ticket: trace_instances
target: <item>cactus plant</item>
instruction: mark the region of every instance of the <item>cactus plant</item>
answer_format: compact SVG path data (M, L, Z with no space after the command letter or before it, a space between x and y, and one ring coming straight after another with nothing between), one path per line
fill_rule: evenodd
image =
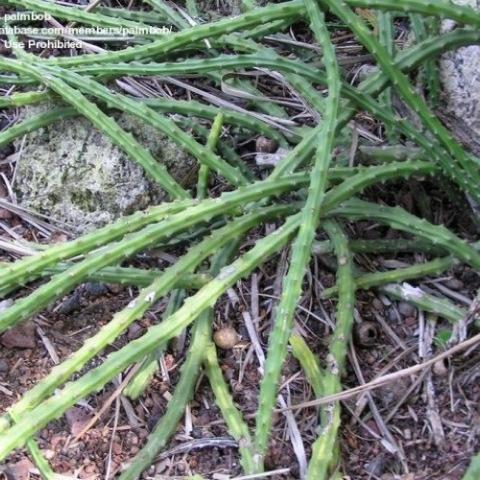
M5 298L30 283L31 291L0 312L0 332L26 319L89 279L140 287L136 298L12 406L0 420L0 460L14 449L26 445L44 479L54 475L34 439L37 432L80 400L102 388L116 375L134 366L139 369L124 392L134 399L142 395L156 371L158 358L168 341L185 329L192 340L170 403L142 450L121 475L122 480L137 478L167 443L180 420L202 367L230 435L237 441L240 463L246 475L260 473L267 450L280 375L289 345L316 397L339 392L353 316L355 290L374 287L389 297L413 303L422 311L432 312L452 323L464 318L466 310L452 302L404 282L437 275L460 263L480 271L479 245L460 238L453 227L435 225L400 208L356 198L370 185L412 177L421 182L427 176L437 181L452 180L463 193L479 201L480 160L460 146L414 90L406 74L424 68L430 105L434 105L438 88L434 60L444 51L479 42L480 13L466 6L418 0L295 0L258 7L253 0L241 1L244 14L192 26L167 3L151 0L152 12L97 6L93 11L42 0L4 0L5 5L50 13L56 17L90 26L140 28L172 22L179 31L160 37L147 35L131 47L94 54L44 58L13 48L16 59L4 55L0 60L0 84L11 85L15 90L0 98L0 108L17 108L54 100L55 108L12 125L0 132L2 147L22 135L73 115L85 116L142 167L173 199L71 241L52 246L30 245L33 254L12 263L0 263L0 295ZM272 254L288 246L291 256L278 305L274 312L253 432L235 404L211 338L214 302L234 283L265 263ZM322 292L320 298L337 297L337 312L324 367L297 333L292 334L294 313L302 293L302 283L312 255L325 256L334 253L337 285ZM135 97L119 92L113 80L126 76L162 77L191 75L204 76L220 89L227 84L251 95L248 108L209 105L206 101ZM117 125L110 112L123 111L163 132L199 162L196 199L168 173L140 143ZM343 79L325 17L327 10L343 22L377 61L378 70L355 87ZM340 408L336 402L319 409L318 438L314 441L306 479L339 478L341 451L339 442ZM349 122L360 111L366 111L389 132L387 146L360 145L356 166L343 164L335 155L335 139L343 137ZM249 80L235 78L246 69L267 71L293 88L315 118L308 126L289 119L289 108L275 103ZM162 321L73 381L72 377L156 302L172 292L171 301ZM264 135L287 151L269 173L252 168L234 142L225 142L224 130L250 140L251 133ZM292 47L291 55L263 41L266 35L279 32L298 21L306 21L322 55L322 64ZM407 268L365 273L355 266L354 253L381 254L389 252L421 252L431 258ZM341 222L372 220L403 232L411 238L370 240L348 239ZM160 247L188 247L168 269L135 268L135 255ZM396 54L392 29L393 17L408 14L417 36L415 45ZM418 116L420 127L395 115L390 100L394 90ZM380 30L378 40L351 8L375 9ZM449 18L466 27L444 34L437 29L440 18ZM239 240L256 228L255 246L240 255ZM220 196L207 188L211 171L223 179ZM267 221L283 225L264 237L257 228ZM195 2L187 0L187 9L193 17L199 16Z

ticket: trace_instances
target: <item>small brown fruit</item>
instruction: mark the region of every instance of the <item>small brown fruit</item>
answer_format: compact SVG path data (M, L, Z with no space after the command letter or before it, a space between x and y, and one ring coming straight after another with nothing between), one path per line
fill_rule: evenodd
M220 348L225 350L233 348L239 341L239 336L235 329L231 327L225 327L216 331L213 336L215 344Z
M256 151L262 153L273 153L277 151L278 147L278 142L275 140L267 138L263 136L259 136L256 141Z

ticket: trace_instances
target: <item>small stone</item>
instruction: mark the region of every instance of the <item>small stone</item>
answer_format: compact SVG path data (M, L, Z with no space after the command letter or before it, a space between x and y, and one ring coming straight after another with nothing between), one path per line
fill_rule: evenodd
M215 344L222 349L230 349L234 347L239 341L239 336L235 329L231 327L225 327L216 331L213 336Z
M142 336L144 330L138 323L134 323L129 327L128 331L127 336L129 340L134 340Z
M263 136L259 136L256 141L256 150L257 152L266 153L274 153L278 148L278 142L274 140L267 138Z
M460 290L464 287L464 283L460 280L455 278L452 278L445 282L445 285L449 288L453 290Z
M81 307L81 295L77 292L72 293L67 299L62 302L57 311L60 314L67 315L77 310Z
M30 472L34 467L33 463L27 458L25 458L14 464L9 465L8 468L10 475L11 476L7 478L11 478L14 480L30 480Z
M90 282L85 285L85 293L89 296L94 298L102 296L108 293L109 290L105 284L93 282Z
M445 364L446 363L442 360L438 360L440 361L435 362L433 366L433 370L434 374L440 377L446 376L448 373L448 369Z
M406 302L399 302L398 307L398 311L405 317L415 317L416 315L416 308L410 304Z
M77 407L74 407L66 411L65 415L71 434L74 436L78 435L88 423L90 419L90 415L82 409Z
M42 451L44 456L47 460L50 460L54 458L55 457L55 453L54 451L50 449L47 449Z
M4 373L8 371L9 370L9 366L7 362L5 360L1 359L0 360L0 373Z
M35 325L32 323L26 323L10 329L2 335L0 342L5 347L9 349L16 348L20 348L29 349L34 348L36 344L35 339Z

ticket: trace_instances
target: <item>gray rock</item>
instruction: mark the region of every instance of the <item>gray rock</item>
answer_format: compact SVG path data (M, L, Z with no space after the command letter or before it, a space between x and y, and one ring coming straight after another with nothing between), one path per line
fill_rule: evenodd
M447 109L457 117L463 120L475 133L480 134L480 46L476 45L472 45L449 52L441 56L440 63L440 76L447 105ZM468 5L480 10L480 0L454 0L454 3L461 5ZM455 27L455 23L450 20L445 20L442 25L442 31L450 31Z
M81 233L106 224L123 215L142 209L165 198L164 192L148 178L140 167L84 118L66 119L27 135L21 149L14 186L20 205L46 215L54 220L65 223L75 232ZM132 133L139 143L146 147L159 162L164 164L174 178L182 184L194 176L196 162L160 132L132 117L121 114L116 117L118 123L123 129ZM41 107L28 107L26 117L53 107L49 105ZM16 149L20 150L19 142Z
M9 370L9 366L7 362L5 360L1 359L0 360L0 373L4 373L8 371Z
M416 308L412 305L406 302L399 302L398 307L398 311L405 317L412 317L416 315Z

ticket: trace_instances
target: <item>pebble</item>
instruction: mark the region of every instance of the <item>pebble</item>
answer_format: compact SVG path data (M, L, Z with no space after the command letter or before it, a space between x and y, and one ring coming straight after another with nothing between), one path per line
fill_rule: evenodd
M435 362L433 366L433 370L434 374L440 377L445 376L448 374L448 369L445 364L446 363L442 360L438 360L440 361Z
M144 330L142 326L137 323L133 323L128 329L128 331L127 336L129 340L134 340L138 338L143 335Z
M85 293L89 296L94 298L102 296L108 293L109 291L108 287L104 284L95 282L90 282L85 285Z
M81 307L81 296L79 292L75 292L65 300L61 304L58 308L57 313L65 315L72 313L77 310Z
M9 366L7 362L5 360L1 359L0 360L0 373L4 373L8 371L9 370Z
M239 336L235 329L231 327L225 327L216 331L213 336L215 344L222 349L230 349L234 347L239 341Z
M452 278L445 282L445 285L449 288L453 290L460 290L464 287L464 283L460 280L455 278Z
M267 138L263 136L259 136L256 141L256 150L257 152L266 153L275 153L278 148L278 144L279 143L274 140Z
M32 463L27 457L14 464L10 464L8 467L8 470L11 475L7 478L12 478L15 480L30 480L30 470L34 469L34 465Z
M416 308L412 305L406 302L399 302L398 307L398 311L405 317L412 317L416 316Z
M30 322L28 323L22 324L7 331L2 335L0 342L4 347L9 349L16 348L20 348L29 349L34 348L36 344L35 339L35 325Z

